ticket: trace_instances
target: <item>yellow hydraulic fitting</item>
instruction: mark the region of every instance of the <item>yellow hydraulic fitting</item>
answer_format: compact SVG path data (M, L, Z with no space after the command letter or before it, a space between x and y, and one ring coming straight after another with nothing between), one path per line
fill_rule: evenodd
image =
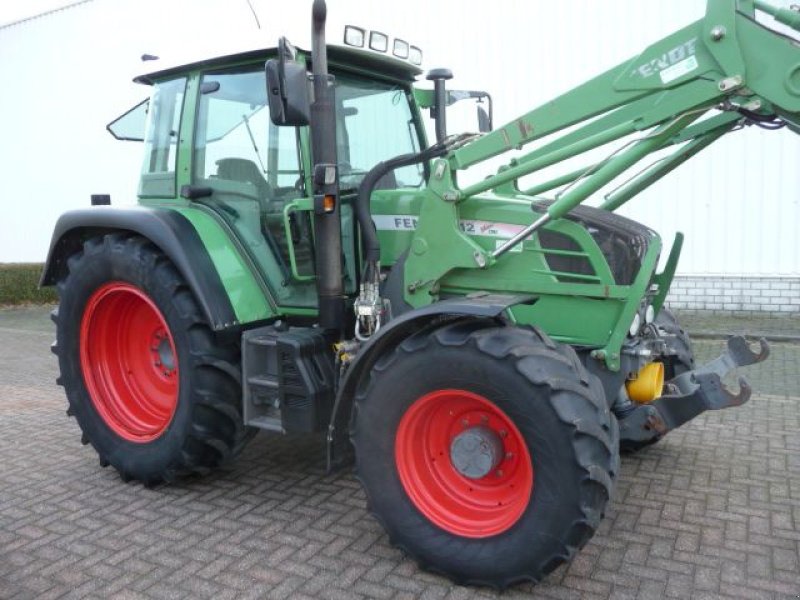
M636 378L626 382L626 386L628 394L631 400L638 403L648 403L656 399L661 395L664 383L664 365L660 362L651 362L641 369Z

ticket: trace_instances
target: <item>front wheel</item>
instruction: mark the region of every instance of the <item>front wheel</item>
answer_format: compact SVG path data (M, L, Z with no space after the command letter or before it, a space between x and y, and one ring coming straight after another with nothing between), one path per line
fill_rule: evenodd
M120 234L111 234L87 240L82 250L68 259L68 276L57 285L61 304L56 312L57 340L55 348L69 405L68 413L76 418L83 433L82 440L95 448L103 465L112 464L125 480L137 478L150 486L187 473L203 473L237 454L255 432L243 426L238 345L218 343L201 315L196 299L168 258L143 237Z
M599 381L585 371L571 347L557 345L541 332L474 321L458 323L411 337L376 363L364 388L357 393L352 438L356 453L357 473L366 490L372 512L385 527L392 542L414 557L422 567L444 574L456 582L505 587L524 580L537 581L572 556L593 535L610 498L619 463L617 423L606 404Z

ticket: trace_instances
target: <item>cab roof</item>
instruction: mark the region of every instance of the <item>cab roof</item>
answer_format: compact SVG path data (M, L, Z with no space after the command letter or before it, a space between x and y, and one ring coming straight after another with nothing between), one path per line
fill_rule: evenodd
M411 63L388 55L347 46L327 45L329 63L333 66L354 68L405 81L412 82L423 72L419 67ZM197 70L205 70L252 62L264 61L277 55L277 47L254 50L215 57L170 67L138 76L134 80L134 82L150 85L156 81ZM298 53L308 56L312 53L298 48Z

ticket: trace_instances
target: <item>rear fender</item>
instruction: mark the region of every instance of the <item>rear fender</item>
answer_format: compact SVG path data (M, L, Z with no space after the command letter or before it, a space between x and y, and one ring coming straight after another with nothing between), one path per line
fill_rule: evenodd
M237 315L216 268L200 236L186 217L173 210L141 207L121 208L96 206L89 209L74 210L63 214L56 223L47 259L40 283L41 286L52 286L67 275L67 260L73 254L80 251L86 238L118 231L130 231L145 237L167 255L185 280L198 301L209 325L216 331L226 330L240 325Z

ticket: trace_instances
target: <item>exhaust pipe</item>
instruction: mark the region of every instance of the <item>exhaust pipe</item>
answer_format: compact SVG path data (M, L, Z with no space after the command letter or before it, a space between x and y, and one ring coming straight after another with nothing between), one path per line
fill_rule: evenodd
M314 222L316 245L315 256L320 328L343 331L344 326L344 300L342 258L341 222L339 203L339 181L337 161L334 92L334 78L328 74L327 51L325 37L326 5L324 0L314 0L312 11L313 22L312 31L312 74L314 93L314 101L311 106L310 118L313 153L313 187L315 210Z

